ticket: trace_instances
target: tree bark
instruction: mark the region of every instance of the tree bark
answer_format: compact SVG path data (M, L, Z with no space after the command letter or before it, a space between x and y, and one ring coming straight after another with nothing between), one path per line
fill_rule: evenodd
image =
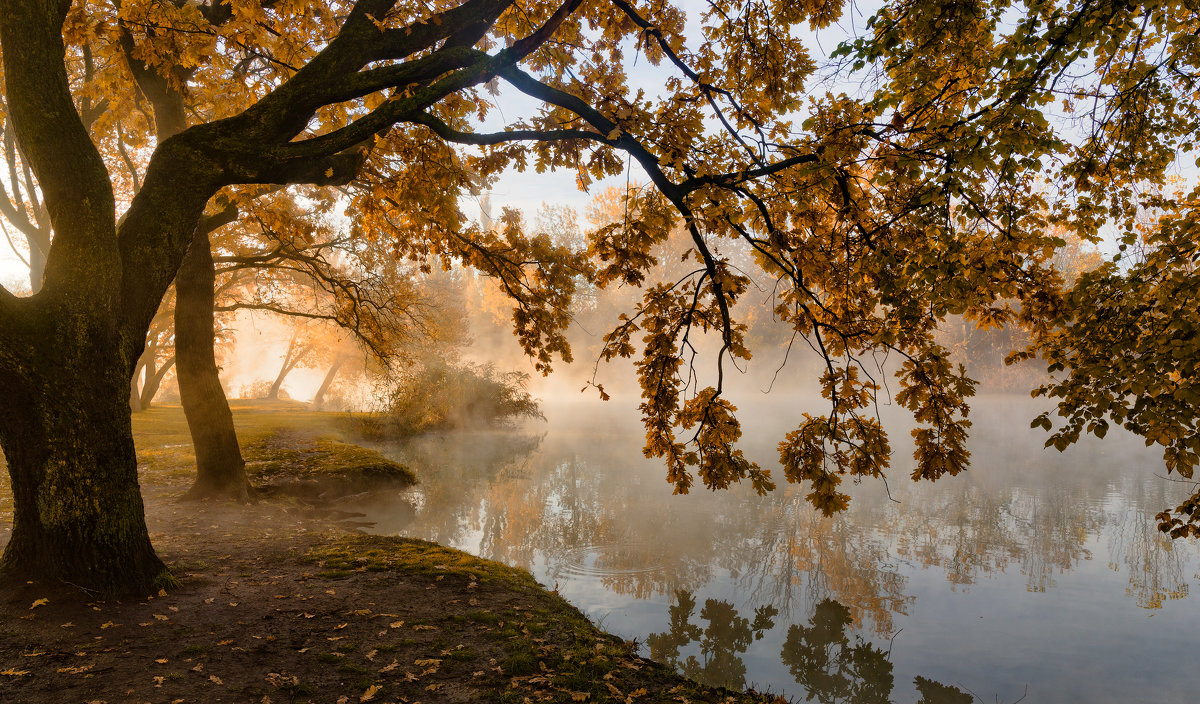
M0 407L0 441L7 461L15 503L12 534L0 562L0 578L19 585L32 579L50 590L77 586L92 596L113 597L151 593L172 579L154 552L147 533L139 484L128 402L131 362L114 324L94 316L60 308L38 319L49 322L7 334L0 355L6 363L0 377L0 389L7 399Z
M335 359L313 397L311 404L312 410L320 410L323 405L325 396L337 375L347 358L345 354L339 353Z
M198 230L176 276L176 363L181 402L191 431L197 464L197 479L187 494L187 498L226 497L241 501L249 500L250 489L229 406L219 376L214 353L214 294L215 272L207 233Z

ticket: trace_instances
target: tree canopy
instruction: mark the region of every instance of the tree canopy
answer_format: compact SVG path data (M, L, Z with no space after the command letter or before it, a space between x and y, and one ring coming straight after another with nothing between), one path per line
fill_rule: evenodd
M352 195L346 217L393 256L429 268L461 262L494 276L515 302L514 333L542 372L569 355L569 303L581 278L603 286L644 283L644 295L606 338L603 358L634 357L649 455L662 458L678 492L747 480L767 492L775 479L736 448L742 429L726 393L733 370L752 356L736 306L757 276L774 282L776 317L822 358L824 409L803 414L779 447L783 476L812 486L808 499L826 514L844 508L843 477L883 477L892 449L873 407L888 392L916 418L913 479L933 479L965 470L972 379L937 340L938 326L951 315L981 326L1022 324L1038 353L1069 375L1048 388L1068 423L1051 442L1063 446L1108 418L1167 446L1168 466L1189 477L1200 449L1192 385L1195 307L1183 305L1194 288L1194 196L1145 196L1191 146L1197 123L1198 14L1184 3L898 0L881 7L861 36L833 51L843 76L865 81L861 95L839 90L803 37L839 21L847 5L769 0L716 0L697 6L663 0L368 0L308 4L291 0L124 0L105 3L26 0L0 16L8 124L37 194L53 230L41 290L26 299L0 292L0 383L14 403L0 432L18 498L17 522L2 565L9 573L50 574L61 567L31 562L36 542L102 553L138 550L130 579L144 587L155 567L141 521L127 420L118 419L151 321L203 218L240 204L260 184L344 185ZM570 171L581 186L624 173L635 162L653 187L623 194L624 219L589 232L586 252L531 234L511 211L491 230L467 220L458 202L511 168ZM1144 259L1121 258L1071 288L1053 263L1062 226L1093 242L1111 227L1148 252ZM646 280L675 222L686 230L685 273L674 280ZM540 106L523 118L508 118L497 107L497 90L518 92ZM119 559L103 557L70 577L109 588ZM747 272L723 253L723 240L752 248L757 272ZM81 450L95 431L110 434L117 446L101 456ZM1097 330L1117 337L1123 353L1098 361ZM659 67L660 87L639 88L639 60ZM132 149L150 154L143 174L126 167ZM718 339L717 354L697 360L702 334ZM1173 529L1196 531L1193 499ZM1142 236L1134 225L1149 206L1158 214ZM75 392L56 390L90 374ZM138 548L112 547L131 534ZM106 486L90 484L97 464Z

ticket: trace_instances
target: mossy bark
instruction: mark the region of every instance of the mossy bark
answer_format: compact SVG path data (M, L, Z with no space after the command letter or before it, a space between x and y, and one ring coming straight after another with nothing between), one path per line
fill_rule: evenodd
M181 401L192 437L197 463L197 478L188 493L187 498L226 497L241 501L249 500L250 488L229 405L220 381L214 351L214 294L215 272L209 239L206 233L198 231L176 277L175 341L177 375Z
M145 523L128 404L129 367L115 328L85 314L59 309L51 316L34 316L53 323L37 326L7 339L2 389L6 397L0 415L0 439L8 465L14 497L13 532L0 560L0 578L9 582L40 581L49 589L76 586L97 597L150 594L168 573L153 551Z

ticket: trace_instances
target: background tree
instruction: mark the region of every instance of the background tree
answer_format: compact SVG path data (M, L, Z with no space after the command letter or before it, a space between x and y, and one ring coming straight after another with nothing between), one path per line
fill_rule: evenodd
M149 409L162 384L175 365L174 336L174 307L175 297L173 288L169 289L149 327L145 349L135 365L130 390L130 406L133 413Z

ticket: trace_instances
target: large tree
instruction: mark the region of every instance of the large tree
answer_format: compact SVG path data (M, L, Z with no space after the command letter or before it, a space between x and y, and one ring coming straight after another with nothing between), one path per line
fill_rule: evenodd
M24 299L0 291L0 433L16 500L14 529L0 566L9 578L60 580L109 593L144 592L164 573L145 532L129 420L129 381L159 301L210 218L225 212L238 184L355 183L351 217L364 236L382 238L396 256L433 266L462 261L497 278L515 301L514 332L542 370L571 353L563 333L577 275L594 273L586 258L543 237L525 236L519 216L507 212L490 232L466 222L457 206L460 193L484 187L505 167L571 169L582 185L638 165L655 189L625 196L625 219L591 233L589 250L599 285L648 283L642 301L607 339L606 357L637 355L648 454L663 458L677 490L749 480L762 492L773 486L770 472L746 460L736 446L741 427L724 393L732 368L750 357L736 306L752 279L720 254L721 239L744 239L779 292L775 314L824 358L825 413L804 416L780 447L785 476L812 484L811 503L828 512L845 506L841 476L881 476L891 456L887 436L870 410L883 384L871 355L884 351L901 359L896 400L917 419L914 479L964 470L970 377L952 366L933 334L951 313L989 324L1020 318L1033 327L1055 318L1061 279L1049 262L1059 241L1044 228L1048 196L1038 171L1062 146L1040 110L1057 74L1094 41L1138 42L1139 7L1030 3L1034 20L1004 36L1007 4L909 0L884 9L860 55L911 87L860 99L823 91L799 27L824 28L839 17L841 4L714 0L694 12L702 33L688 38L685 11L665 0L443 0L430 3L148 0L76 5L66 0L10 2L0 19L8 118L54 230L40 292ZM93 106L146 95L158 138L136 194L118 199L104 146L121 137L120 117L82 118ZM679 220L686 227L691 270L675 281L645 282L655 248ZM493 133L479 130L494 106L489 89L501 84L540 103L534 114ZM662 66L662 89L651 95L631 87L628 73L639 59ZM719 343L708 382L692 371L697 336L707 332ZM179 101L155 101L156 91L180 94L199 84L209 91L205 104L188 95L194 125L178 113Z

